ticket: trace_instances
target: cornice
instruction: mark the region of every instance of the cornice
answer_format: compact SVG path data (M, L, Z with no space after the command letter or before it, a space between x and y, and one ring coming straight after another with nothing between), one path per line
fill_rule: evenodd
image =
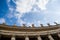
M41 27L40 26L38 27L29 27L19 26L19 27L15 25L11 26L7 25L1 25L0 23L0 30L6 30L17 31L42 31L53 30L60 28L60 25L54 25Z

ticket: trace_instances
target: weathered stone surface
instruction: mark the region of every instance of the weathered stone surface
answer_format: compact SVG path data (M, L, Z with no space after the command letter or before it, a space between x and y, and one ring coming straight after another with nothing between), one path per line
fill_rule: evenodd
M60 26L53 26L53 27L38 27L36 28L36 27L32 28L32 27L30 28L30 27L24 27L24 28L21 28L19 27L19 28L16 26L16 27L10 27L6 25L6 26L5 25L0 25L0 35L8 35L8 36L12 36L11 38L11 40L15 40L15 36L24 36L25 37L25 40L29 40L29 36L38 36L37 38L38 40L43 40L40 38L40 35L48 35L48 37L50 40L55 40L51 36L50 34L58 34L58 36L60 37L60 34L57 33L60 33ZM15 35L15 36L12 36L12 35ZM27 37L25 37L26 35ZM25 26L25 25L24 26ZM34 25L33 25L34 26ZM38 35L39 35L39 36Z

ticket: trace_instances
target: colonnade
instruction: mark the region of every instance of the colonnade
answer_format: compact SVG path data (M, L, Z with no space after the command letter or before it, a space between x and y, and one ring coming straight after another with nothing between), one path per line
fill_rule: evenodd
M51 35L47 35L48 39L50 40L54 40L54 39ZM37 38L36 36L37 40L44 40L40 37L42 36L37 36ZM16 37L15 36L11 36L11 40L16 40ZM30 36L25 36L25 40L30 40L29 37ZM60 38L60 34L58 34L59 39ZM0 34L0 38L1 40L1 36Z

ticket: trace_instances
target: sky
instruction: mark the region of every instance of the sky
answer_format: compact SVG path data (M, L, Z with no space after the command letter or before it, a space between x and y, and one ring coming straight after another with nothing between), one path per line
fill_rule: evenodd
M18 26L22 26L22 24L26 24L26 26L31 26L31 24L34 24L36 26L40 26L40 24L47 25L47 23L51 23L49 24L54 25L54 22L60 23L60 0L0 0L0 24L5 23L8 25L12 25L16 24Z

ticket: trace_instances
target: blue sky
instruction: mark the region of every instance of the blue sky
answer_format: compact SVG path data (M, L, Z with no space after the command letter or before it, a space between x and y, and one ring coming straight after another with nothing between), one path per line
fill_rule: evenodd
M27 26L31 26L31 24L35 24L35 26L39 26L40 24L47 25L47 23L50 23L52 26L54 23L55 22L60 23L60 0L0 0L0 24L5 23L8 25L12 25L16 24L17 26L21 26L22 24L26 24Z

